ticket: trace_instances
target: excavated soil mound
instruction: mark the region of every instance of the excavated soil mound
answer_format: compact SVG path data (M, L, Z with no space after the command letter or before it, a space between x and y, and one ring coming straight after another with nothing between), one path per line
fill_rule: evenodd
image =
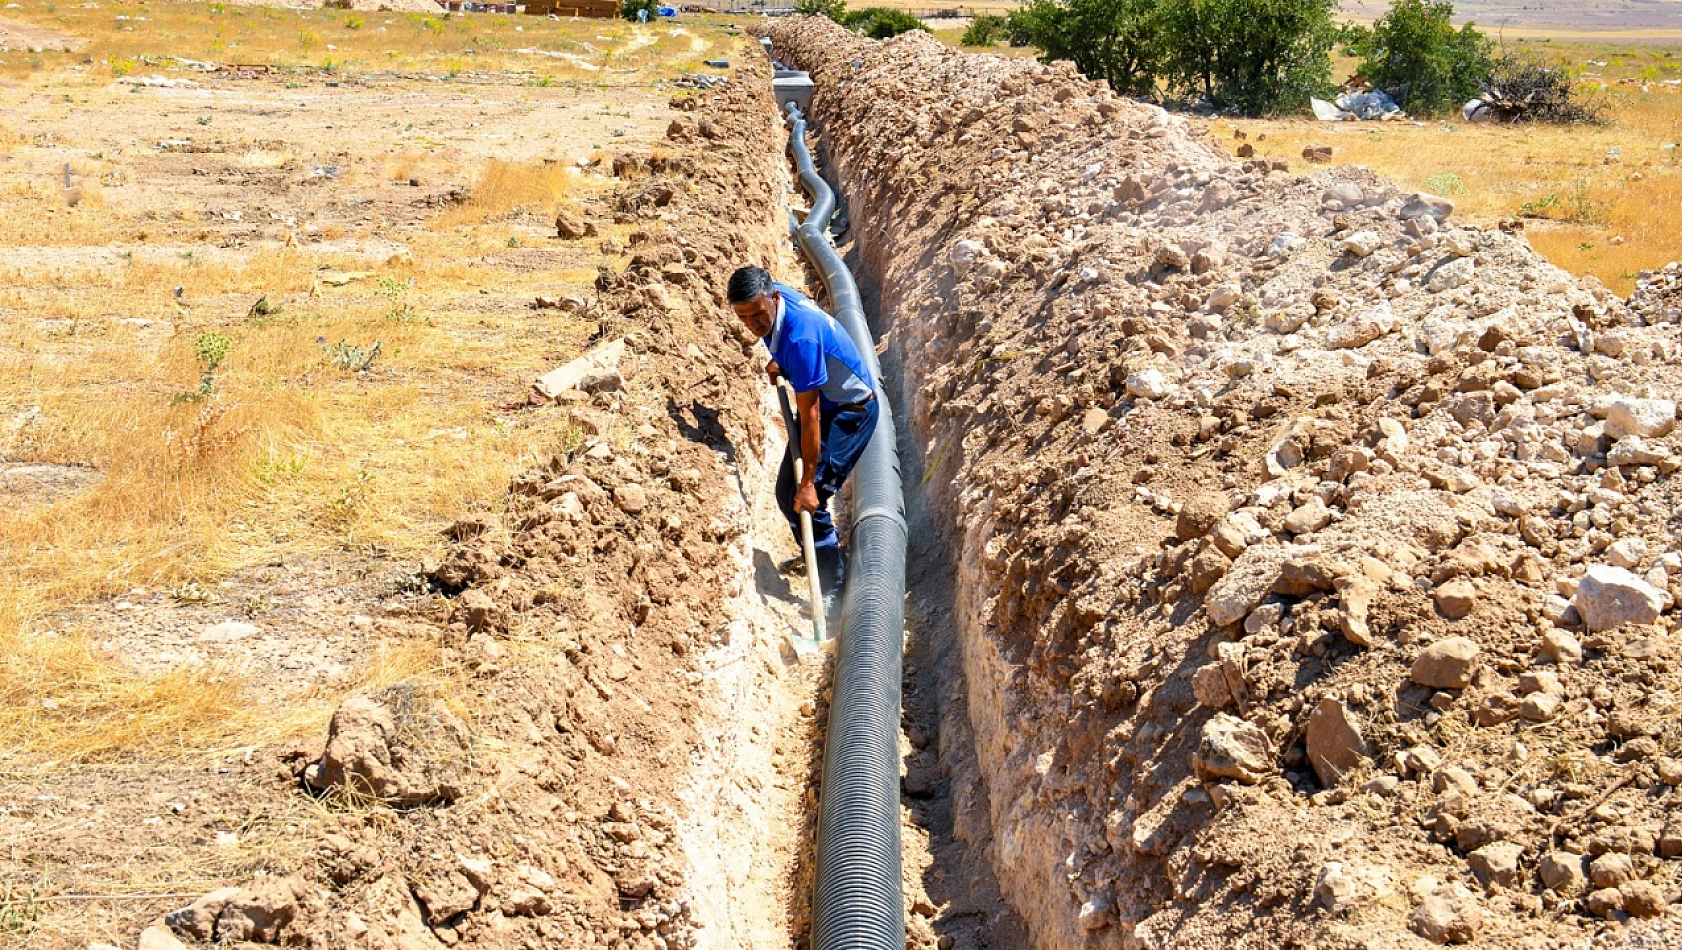
M1650 945L1675 924L1682 818L1676 807L1682 547L1675 532L1678 494L1676 271L1645 277L1635 307L1544 262L1517 233L1463 226L1442 198L1404 195L1365 170L1342 166L1302 177L1263 161L1236 162L1195 123L1115 96L1064 67L955 52L917 33L877 44L816 20L770 26L778 57L814 73L817 146L847 194L860 260L881 288L882 315L932 475L926 482L958 568L957 619L978 766L991 808L992 863L1039 947L1406 947L1448 942L1498 946Z
M451 660L473 671L467 693L441 695L408 686L350 699L338 710L324 745L293 751L280 778L319 798L332 826L315 851L278 874L208 895L157 924L143 945L167 949L171 937L228 944L244 940L321 948L557 947L688 948L708 922L693 914L695 893L727 884L692 880L698 866L682 849L692 763L704 753L703 719L720 719L705 657L730 637L731 603L741 586L740 539L749 526L738 464L760 451L763 430L752 338L729 316L722 297L727 275L742 261L776 259L782 173L768 68L762 61L745 65L726 85L673 105L701 116L702 139L668 146L651 181L649 156L625 156L625 168L641 168L626 195L663 185L669 198L656 206L631 203L618 213L619 223L634 223L629 267L599 274L596 299L580 303L601 319L602 336L625 341L620 366L545 407L560 446L551 460L512 479L505 512L465 516L450 528L448 555L423 570L435 589L450 596L445 615L430 616Z

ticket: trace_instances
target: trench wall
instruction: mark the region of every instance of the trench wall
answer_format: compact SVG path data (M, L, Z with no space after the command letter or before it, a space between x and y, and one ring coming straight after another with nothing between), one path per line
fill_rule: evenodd
M1637 308L1544 262L1516 230L1465 226L1442 200L1405 195L1363 169L1342 166L1297 176L1280 163L1235 160L1193 122L1116 96L1059 65L958 53L919 33L873 43L818 20L784 20L768 28L780 58L813 73L817 148L848 201L859 259L880 289L882 322L930 474L923 485L957 567L957 628L988 826L958 829L986 845L1004 893L1044 948L1530 942L1587 935L1610 918L1633 928L1666 911L1682 841L1669 831L1677 745L1656 726L1672 714L1677 542L1667 515L1675 493L1675 302L1645 280ZM1631 856L1631 877L1593 890L1589 862L1611 851Z

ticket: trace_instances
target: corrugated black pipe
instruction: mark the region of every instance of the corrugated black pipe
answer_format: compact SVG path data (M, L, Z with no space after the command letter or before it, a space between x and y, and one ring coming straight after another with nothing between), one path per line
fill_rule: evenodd
M835 195L815 170L805 139L806 122L795 104L789 103L790 150L813 206L793 235L827 287L833 315L849 333L878 381L881 416L874 434L853 473L851 539L820 794L811 937L811 950L904 950L905 937L901 868L898 745L907 535L896 436L890 407L880 385L881 373L857 285L824 231L836 207Z

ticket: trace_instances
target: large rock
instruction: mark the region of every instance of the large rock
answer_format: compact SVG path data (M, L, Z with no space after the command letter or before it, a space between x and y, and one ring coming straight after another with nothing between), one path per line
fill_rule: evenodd
M1212 587L1205 601L1205 607L1210 621L1219 627L1241 622L1270 592L1280 576L1281 567L1289 549L1276 545L1250 547L1244 550L1221 580Z
M1359 768L1369 761L1370 749L1356 720L1342 702L1330 697L1321 700L1309 720L1306 731L1306 746L1311 763L1322 785L1328 787L1336 786L1346 774Z
M352 795L370 797L395 806L408 807L455 800L460 794L462 768L466 760L467 736L465 727L437 700L425 700L408 688L394 688L377 697L352 696L339 707L330 722L328 743L320 759L305 771L305 783L318 790L341 789Z
M224 944L245 941L264 943L278 943L283 929L297 917L300 886L294 879L274 876L259 876L253 883L230 898L218 914L215 932L217 941Z
M1676 425L1676 403L1668 400L1619 397L1612 400L1606 407L1605 433L1615 441L1631 435L1647 438L1656 438L1669 434Z
M1656 621L1663 610L1664 596L1659 590L1628 570L1604 565L1588 567L1571 602L1589 631L1604 631L1628 624L1650 624Z
M1454 203L1450 199L1427 193L1415 193L1407 199L1400 210L1400 218L1407 219L1430 217L1439 222L1443 221L1450 217L1454 210Z
M1245 784L1256 784L1276 772L1274 752L1266 734L1256 725L1224 713L1218 713L1204 725L1197 750L1193 754L1193 767L1199 777L1206 781L1233 779Z
M1380 593L1378 583L1363 575L1350 575L1338 578L1334 582L1339 601L1339 622L1341 631L1346 639L1359 646L1370 647L1373 641L1369 625L1369 608Z
M1480 650L1476 643L1464 637L1449 637L1431 644L1416 658L1409 677L1417 684L1438 689L1464 689L1469 685L1476 667Z

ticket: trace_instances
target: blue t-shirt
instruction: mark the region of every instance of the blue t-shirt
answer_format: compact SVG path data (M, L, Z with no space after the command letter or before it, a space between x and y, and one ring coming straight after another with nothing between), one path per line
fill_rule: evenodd
M802 294L781 283L773 283L782 301L771 333L765 340L768 350L796 392L819 391L820 407L830 408L866 401L874 391L875 381L850 336L838 322Z

